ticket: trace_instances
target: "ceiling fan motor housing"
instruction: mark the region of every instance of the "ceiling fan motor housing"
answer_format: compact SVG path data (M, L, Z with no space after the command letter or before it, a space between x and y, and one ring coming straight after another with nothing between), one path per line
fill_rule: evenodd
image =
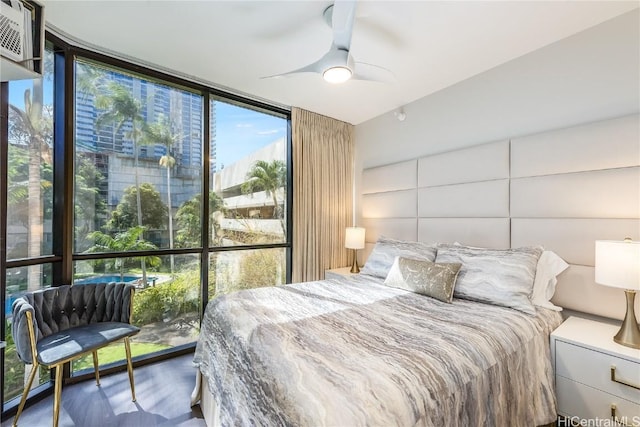
M347 50L337 48L334 44L329 51L322 59L322 73L324 80L330 83L342 83L352 77L354 73L354 66L355 64L351 56Z
M336 67L340 67L347 68L353 73L355 63L352 57L348 51L344 49L338 48L334 45L325 55L323 59L323 69L325 70Z

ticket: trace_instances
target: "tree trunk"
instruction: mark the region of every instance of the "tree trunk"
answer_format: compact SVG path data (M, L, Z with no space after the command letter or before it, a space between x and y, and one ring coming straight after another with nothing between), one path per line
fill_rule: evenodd
M27 255L29 258L42 256L43 216L43 206L41 198L41 181L42 137L39 133L43 110L43 94L42 79L35 79L33 86L31 111L25 111L29 116L35 133L30 136L29 146L28 189L28 204ZM42 272L40 264L27 267L27 291L34 291L42 288ZM25 365L25 385L34 365ZM37 386L40 381L39 369L35 375L33 387Z
M142 220L141 198L139 182L139 171L138 173L139 162L136 137L135 134L136 131L135 126L135 122L132 121L132 138L134 154L134 170L136 193L136 197L137 219L138 226L143 227ZM145 258L141 256L141 261L142 277L143 287L147 288L146 265ZM138 238L141 242L144 238L144 231Z
M43 216L43 210L41 190L41 183L42 135L39 134L38 130L41 125L43 108L43 94L42 79L37 79L33 81L32 102L31 111L26 111L30 116L35 134L30 135L29 152L28 207L28 252L27 256L30 258L37 257L42 255ZM28 281L27 286L28 292L42 288L42 273L41 266L36 265L28 267Z
M286 229L283 218L281 218L278 201L277 198L275 191L271 192L274 205L273 218L279 218L280 220L280 224L283 231L283 235L286 236Z
M173 234L172 213L171 196L170 171L170 161L167 165L167 196L168 204L169 226L169 237L170 249L173 249L174 245ZM174 256L172 253L170 256L170 267L171 275L175 274L174 273Z

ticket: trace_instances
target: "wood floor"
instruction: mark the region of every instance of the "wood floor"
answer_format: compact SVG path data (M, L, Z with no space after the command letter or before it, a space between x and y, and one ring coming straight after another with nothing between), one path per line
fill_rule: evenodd
M137 402L132 402L127 374L125 372L101 378L101 387L96 387L94 380L66 386L63 391L59 427L173 427L206 427L199 406L190 408L190 395L194 387L196 371L191 362L194 355L190 354L173 359L134 369ZM48 427L52 426L53 397L49 396L24 411L20 418L19 427ZM1 423L1 427L11 427L12 418ZM553 427L553 423L543 427Z
M118 426L137 427L173 426L188 427L204 427L205 423L198 406L190 408L190 395L195 382L195 369L191 363L193 355L189 354L174 359L134 369L137 402L132 402L128 379L126 372L108 376L101 378L101 386L97 387L94 380L66 386L63 391L59 427L114 427ZM19 426L24 427L52 426L53 397L51 396L26 409L20 417ZM2 422L1 427L10 427L12 418Z

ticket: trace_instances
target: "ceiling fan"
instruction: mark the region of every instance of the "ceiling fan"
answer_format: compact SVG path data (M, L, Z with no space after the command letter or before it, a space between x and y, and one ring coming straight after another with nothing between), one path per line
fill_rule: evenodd
M325 81L332 83L342 83L350 79L389 82L396 80L393 73L388 69L368 63L356 62L350 52L356 5L356 0L336 0L333 5L328 6L323 13L324 20L332 28L333 40L329 51L316 61L304 67L288 72L271 76L265 78L281 77L301 73L317 73L322 75Z

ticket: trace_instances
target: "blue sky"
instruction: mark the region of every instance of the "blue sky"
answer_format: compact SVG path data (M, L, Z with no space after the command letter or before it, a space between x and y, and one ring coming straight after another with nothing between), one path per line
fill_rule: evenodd
M217 164L217 170L221 169L222 165L227 166L255 151L281 138L286 137L287 125L286 120L284 119L219 101L215 101L216 120ZM28 80L10 82L9 102L24 109L24 90L33 88L33 82ZM52 81L44 80L45 104L51 104L53 96Z
M217 171L223 165L227 166L255 151L281 138L286 137L287 120L222 102L215 101L216 121L217 163Z
M24 90L33 88L33 80L20 80L18 81L11 81L9 87L9 101L10 103L24 109ZM45 95L44 104L52 104L53 93L52 89L53 81L45 79L44 84L44 97Z

